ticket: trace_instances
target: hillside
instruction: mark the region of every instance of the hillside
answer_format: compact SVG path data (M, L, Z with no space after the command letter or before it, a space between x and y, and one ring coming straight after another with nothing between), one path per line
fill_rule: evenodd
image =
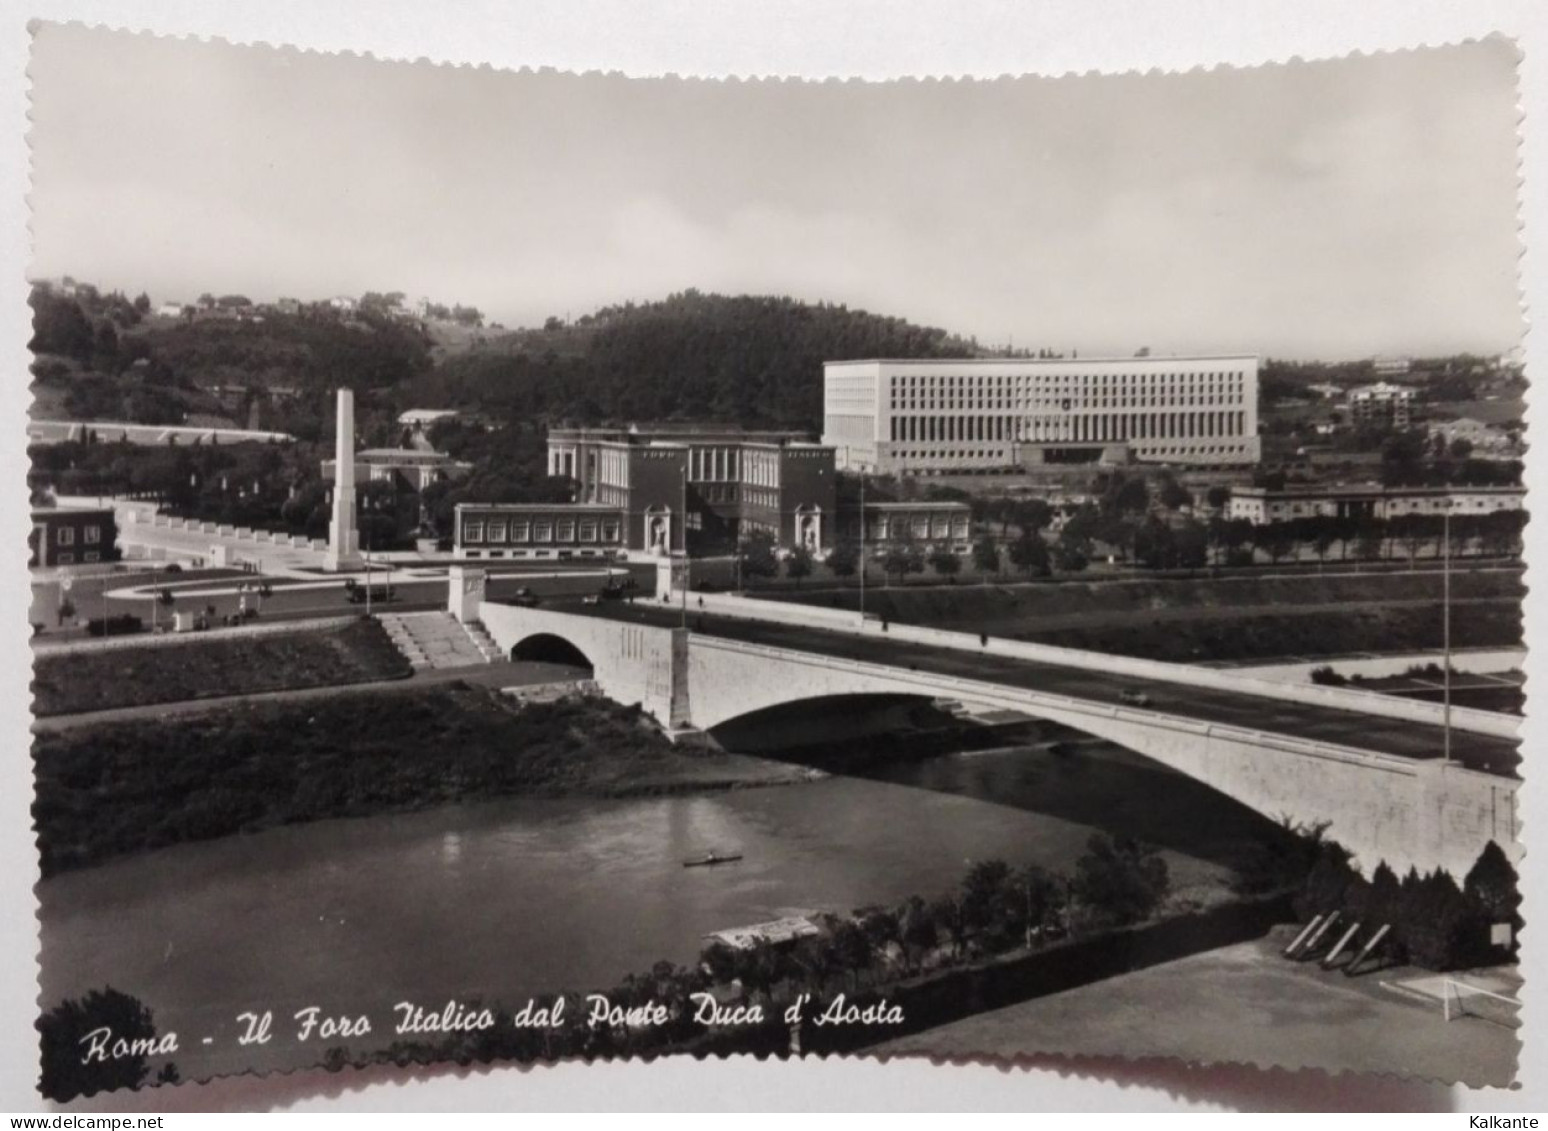
M868 357L944 357L978 353L975 344L939 330L838 305L802 303L787 297L706 295L691 290L659 302L608 308L565 325L553 320L543 328L488 335L484 344L444 358L412 386L420 403L484 409L498 416L587 422L706 417L755 425L814 428L821 417L822 361Z
M326 393L348 384L384 414L410 407L459 407L503 420L590 422L708 417L747 424L815 429L821 417L822 361L868 357L960 356L979 352L974 343L935 329L838 305L806 304L787 297L706 295L691 290L657 302L609 307L566 323L554 317L542 327L510 331L357 312L343 316L318 303L289 314L267 307L244 307L244 317L161 317L148 313L148 302L92 292L67 296L35 290L34 375L49 409L85 419L128 418L150 423L177 423L186 413L222 411L207 390L283 388L303 402L296 410L264 405L264 426L309 433L306 423L326 413ZM235 421L246 418L245 401L223 406Z

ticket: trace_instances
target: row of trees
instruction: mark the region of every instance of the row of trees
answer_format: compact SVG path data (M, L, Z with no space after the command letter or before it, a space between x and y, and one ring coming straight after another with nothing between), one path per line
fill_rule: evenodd
M782 1007L802 992L823 1001L836 989L850 994L926 970L949 969L1020 948L1041 946L1057 938L1084 936L1143 921L1156 913L1170 889L1165 862L1151 849L1128 840L1096 834L1070 876L1052 874L1034 865L1016 870L1000 859L974 863L956 889L931 901L916 896L896 906L863 908L848 916L818 916L819 933L791 944L734 949L718 942L706 948L693 968L660 961L647 973L629 975L605 994L611 1004L626 1010L655 1003L666 1008L668 1021L653 1026L592 1025L583 995L571 993L536 998L537 1007L551 1011L564 999L561 1024L532 1029L516 1028L507 1013L491 1031L457 1037L434 1051L399 1043L379 1054L385 1060L408 1056L540 1058L645 1051L688 1042L706 1033L691 995L711 992L724 1001L759 1003L778 1024ZM40 1018L44 1095L60 1101L110 1088L139 1086L154 1074L160 1083L178 1080L177 1068L143 1052L101 1064L82 1065L79 1041L104 1023L124 1037L154 1043L157 1033L151 1011L133 997L108 988L62 1002ZM330 1063L347 1062L343 1049L329 1050Z
M1492 963L1507 959L1515 947L1502 948L1491 943L1490 925L1506 922L1512 926L1512 939L1521 926L1518 874L1498 845L1491 841L1459 885L1451 874L1438 869L1424 875L1412 869L1401 879L1383 862L1366 878L1353 867L1349 853L1332 841L1318 840L1314 859L1296 906L1303 919L1338 909L1348 923L1361 922L1370 933L1383 924L1391 924L1389 959L1442 971Z

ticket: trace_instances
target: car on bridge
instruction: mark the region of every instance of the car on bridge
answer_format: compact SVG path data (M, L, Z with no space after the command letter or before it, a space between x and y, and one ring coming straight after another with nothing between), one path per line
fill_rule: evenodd
M1120 699L1123 703L1139 707L1150 707L1153 701L1146 692L1131 688L1123 690L1120 694Z

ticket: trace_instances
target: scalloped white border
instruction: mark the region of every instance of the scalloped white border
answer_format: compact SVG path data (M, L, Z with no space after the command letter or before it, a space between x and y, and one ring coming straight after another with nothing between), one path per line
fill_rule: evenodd
M1548 126L1548 7L1535 0L1126 0L732 0L633 0L536 0L503 4L461 0L344 3L339 0L22 0L0 7L0 197L6 208L0 247L0 373L25 374L26 156L26 19L36 18L440 64L715 77L889 78L1185 70L1333 57L1508 34L1522 50L1523 175L1522 216L1527 246L1520 279L1527 310L1548 310ZM182 1090L178 1107L262 1108L276 1103L314 1110L639 1108L944 1108L1143 1111L1212 1108L1456 1109L1498 1112L1548 1110L1548 1074L1533 1076L1533 1066L1548 1064L1548 1022L1539 1006L1548 976L1548 949L1528 940L1523 1087L1510 1093L1443 1088L1382 1078L1191 1067L1174 1062L1047 1061L1036 1071L859 1060L790 1064L665 1062L423 1074L406 1083L400 1072L231 1079ZM0 1019L0 1109L33 1109L36 929L30 865L0 867ZM18 539L12 539L6 585L0 585L0 671L7 681L4 758L0 763L0 861L33 861L28 815L26 598ZM1528 526L1529 642L1548 629L1548 591L1536 581L1548 549L1548 521ZM19 474L0 478L0 522L17 531L26 523ZM27 384L15 377L0 383L0 418L19 423L27 408ZM1548 867L1528 857L1526 918L1548 903ZM1529 460L1528 490L1548 498L1548 444ZM0 460L20 468L24 447L20 426L0 430ZM1548 349L1539 333L1527 335L1528 376L1548 374ZM1548 729L1535 709L1526 729L1528 752L1548 749ZM1528 825L1545 786L1529 769L1522 799ZM1533 685L1542 673L1548 649L1534 649L1526 668ZM1528 395L1529 436L1538 430L1537 396ZM121 1093L104 1109L125 1107Z

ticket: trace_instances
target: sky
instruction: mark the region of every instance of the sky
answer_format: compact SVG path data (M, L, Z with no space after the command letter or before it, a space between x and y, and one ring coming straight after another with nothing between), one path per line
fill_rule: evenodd
M32 55L32 278L70 276L164 301L191 301L203 292L311 299L376 290L471 304L510 327L692 289L838 302L943 328L990 344L1120 355L1242 351L1295 359L1506 351L1519 344L1515 48L1504 40L1327 61L1164 74L891 83L673 80L447 67L40 24Z

